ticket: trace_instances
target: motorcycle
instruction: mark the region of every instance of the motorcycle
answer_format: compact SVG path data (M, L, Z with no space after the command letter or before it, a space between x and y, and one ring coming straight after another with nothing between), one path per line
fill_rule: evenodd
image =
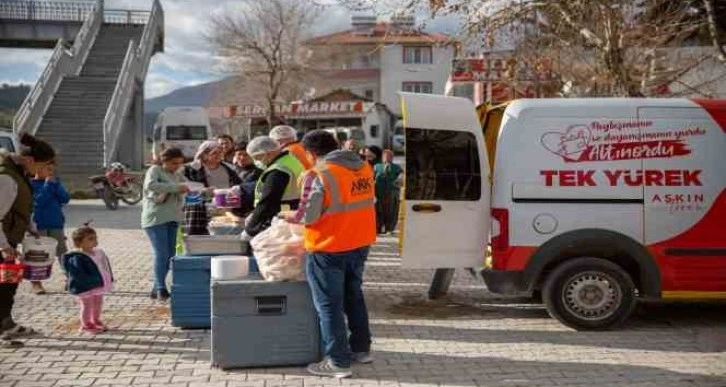
M142 197L142 185L136 181L136 178L126 172L126 168L122 163L114 162L108 167L103 175L93 176L89 178L98 197L102 199L107 208L111 210L116 210L119 206L119 200L129 205L134 205L141 201Z

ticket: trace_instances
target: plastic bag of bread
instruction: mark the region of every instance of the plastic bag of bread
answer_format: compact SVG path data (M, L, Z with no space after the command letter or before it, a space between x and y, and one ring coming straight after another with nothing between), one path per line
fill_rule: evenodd
M271 226L253 238L250 243L261 275L269 281L304 280L304 255L303 226L295 224L291 224L276 217L272 222Z

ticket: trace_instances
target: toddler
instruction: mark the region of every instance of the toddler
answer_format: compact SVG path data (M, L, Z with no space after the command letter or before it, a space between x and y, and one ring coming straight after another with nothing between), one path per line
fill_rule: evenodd
M76 250L64 255L63 264L68 276L68 291L77 296L80 307L80 331L94 334L106 331L107 328L100 319L103 306L103 295L112 290L113 277L109 259L101 249L97 248L98 244L96 231L87 223L75 230L72 235L72 241Z

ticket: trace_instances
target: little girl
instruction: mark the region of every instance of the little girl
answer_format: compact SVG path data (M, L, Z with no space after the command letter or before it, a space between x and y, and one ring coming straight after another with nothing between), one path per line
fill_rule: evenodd
M93 334L106 331L107 327L101 322L100 318L103 306L103 295L112 290L113 276L109 260L103 250L97 248L98 244L96 231L87 223L72 232L72 241L77 250L71 252L63 256L63 265L68 275L68 291L78 297L80 308L80 327L79 331Z

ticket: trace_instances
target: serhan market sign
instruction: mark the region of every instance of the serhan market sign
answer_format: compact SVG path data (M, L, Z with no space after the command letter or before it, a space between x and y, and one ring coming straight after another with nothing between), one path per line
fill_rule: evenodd
M374 104L373 102L355 101L346 101L326 102L293 103L288 105L278 105L276 108L276 114L280 116L290 117L295 116L314 116L325 115L332 116L344 114L364 114L370 110ZM258 105L235 105L229 107L225 115L229 117L241 116L248 117L267 117L267 109Z

